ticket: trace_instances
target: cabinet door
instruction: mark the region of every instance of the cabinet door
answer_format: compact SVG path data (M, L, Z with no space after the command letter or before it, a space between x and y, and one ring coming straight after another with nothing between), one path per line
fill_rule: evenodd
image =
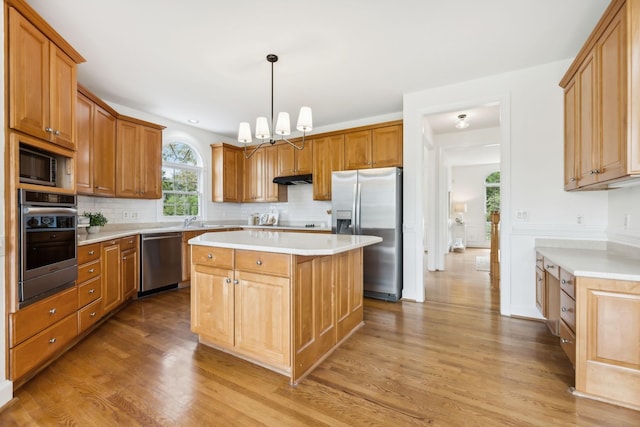
M574 78L565 88L564 99L564 189L567 191L577 188L578 183L576 159L580 159L580 149L576 133L577 127L577 112L576 108L578 95L576 87L576 82Z
M579 84L579 96L578 100L579 110L579 132L580 138L579 177L579 186L595 183L597 178L595 162L599 155L596 142L595 117L596 108L595 104L596 96L595 67L594 54L591 53L577 73L577 84Z
M600 155L598 165L599 172L597 176L599 181L604 181L624 176L627 172L627 133L626 128L627 82L626 49L625 8L622 8L597 45L599 94L598 113L599 120L598 125L599 131L598 135L600 148Z
M402 135L402 125L395 125L386 127L378 128L372 130L372 167L376 168L385 167L402 167L403 142Z
M345 148L345 169L348 170L371 168L371 160L372 156L371 147L371 131L366 130L364 131L353 132L345 134L345 138L344 142Z
M236 271L236 278L239 282L235 287L235 349L254 359L282 368L288 368L290 364L290 322L289 317L290 303L289 299L290 279L286 278Z
M110 113L96 104L93 116L93 177L94 183L93 192L95 195L108 196L116 196L116 118Z
M123 300L121 281L121 254L119 240L106 242L101 245L101 267L102 289L102 294L103 312L106 314L118 306Z
M139 289L139 278L140 272L138 254L137 249L129 249L122 252L121 278L123 291L123 300L136 296Z
M52 43L50 45L50 90L49 127L53 129L53 132L51 140L58 145L71 149L75 149L75 145L76 125L75 121L77 90L77 70L75 62L61 50Z
M117 148L116 153L117 157L116 168L116 195L119 197L137 197L139 190L139 135L138 137L139 127L135 123L117 120Z
M264 149L261 148L254 153L252 157L244 160L244 180L243 201L248 202L253 202L261 200L264 198L264 185L262 184L264 164Z
M302 150L295 149L295 175L311 174L313 166L313 140L307 140Z
M232 348L234 344L234 294L233 271L205 266L200 264L194 264L192 271L191 298L191 330L216 344L222 345L228 348Z
M93 175L94 170L93 161L93 149L92 145L93 135L93 127L92 123L95 104L83 95L78 92L77 97L76 120L77 127L76 138L76 144L77 148L76 155L76 189L79 194L93 195L94 182Z
M264 166L263 171L264 175L259 180L264 187L264 198L260 201L281 201L279 184L273 184L273 179L277 176L278 162L278 146L269 146L262 149L265 151L264 160Z
M50 43L46 36L17 12L14 8L9 8L9 124L11 128L17 129L40 139L49 140L51 134L44 129L49 128L49 108L50 80L49 75Z
M331 175L333 171L340 171L344 169L344 134L316 139L314 140L312 145L313 153L313 200L331 200Z
M157 199L161 197L162 193L161 181L162 173L162 131L157 129L144 126L140 126L140 149L138 157L140 164L140 184L139 193L140 197L148 199Z
M287 176L296 175L295 154L296 149L292 146L286 143L277 146L277 167L276 176Z

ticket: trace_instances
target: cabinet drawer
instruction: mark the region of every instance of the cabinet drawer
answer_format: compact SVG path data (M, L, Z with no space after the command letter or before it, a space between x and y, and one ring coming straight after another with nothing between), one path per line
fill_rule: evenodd
M94 244L81 246L77 247L78 265L83 264L91 261L98 260L100 256L100 246L99 242Z
M192 263L218 267L228 269L233 269L233 249L202 246L191 246L192 252Z
M137 242L138 236L136 235L132 236L124 237L120 240L121 251L123 251L129 249L137 248L138 244L138 240Z
M571 274L562 269L560 271L560 279L561 289L566 292L568 296L575 299L575 277Z
M544 270L544 257L538 252L536 252L536 265L539 269Z
M101 285L100 276L94 279L84 283L78 286L78 308L81 308L101 297Z
M575 331L575 300L569 296L562 290L560 293L561 310L560 314L561 318L572 331Z
M78 323L78 332L79 334L83 332L100 320L102 316L102 299L97 300L78 311L77 317Z
M33 304L10 315L10 320L11 340L10 347L13 347L30 337L59 321L77 310L77 288L74 286L55 295Z
M64 349L78 334L77 319L75 312L55 324L39 333L21 344L10 350L11 365L11 379L15 380L36 367L56 353Z
M544 257L544 269L557 279L560 279L559 272L559 267L553 263L553 261L546 257Z
M287 254L272 253L243 250L236 250L236 270L286 277L290 277L290 264L291 256Z
M575 366L576 348L575 335L567 325L562 320L560 323L560 340L561 346L565 353L568 357L573 365Z
M89 263L78 266L78 280L77 278L78 283L82 283L89 280L96 278L100 275L100 270L101 265L99 260Z

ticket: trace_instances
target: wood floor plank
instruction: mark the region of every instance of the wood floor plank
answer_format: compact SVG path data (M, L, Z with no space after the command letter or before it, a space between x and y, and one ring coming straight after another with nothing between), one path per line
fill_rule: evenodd
M573 382L573 369L559 345L543 323L500 316L496 303L499 299L491 288L486 272L476 272L473 251L468 249L465 256L456 258L453 276L436 275L426 280L428 301L424 303L404 302L394 303L365 299L365 324L297 386L290 386L286 377L198 343L195 335L190 332L189 288L168 292L134 301L14 393L17 399L0 412L1 426L208 426L424 426L548 426L553 425L640 426L640 412L572 396L567 389Z

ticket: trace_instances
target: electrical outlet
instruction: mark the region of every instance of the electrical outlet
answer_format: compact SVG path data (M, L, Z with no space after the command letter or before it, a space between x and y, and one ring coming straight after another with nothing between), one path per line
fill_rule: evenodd
M130 212L128 211L123 211L122 214L122 218L126 220L130 219Z
M583 215L581 214L577 214L576 219L576 223L579 224L583 224Z
M525 210L520 210L516 211L516 219L519 221L528 221L529 219L529 212Z
M132 211L131 214L131 219L137 219L138 217L138 212L136 211Z

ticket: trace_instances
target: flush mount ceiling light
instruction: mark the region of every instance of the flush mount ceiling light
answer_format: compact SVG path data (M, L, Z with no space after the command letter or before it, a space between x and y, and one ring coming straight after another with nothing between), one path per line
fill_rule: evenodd
M464 129L468 127L469 127L470 123L468 118L466 114L461 114L457 116L457 119L455 123L455 127L459 129Z
M193 124L198 124L199 122L199 120L195 119L188 119L187 122Z
M310 107L304 106L300 108L296 129L304 133L300 147L284 137L291 134L289 115L287 112L279 112L275 128L274 134L281 136L280 140L286 142L301 151L304 147L306 133L312 131L312 113ZM276 140L271 137L270 127L266 117L258 117L256 121L256 128L255 137L262 142L256 146L251 153L247 154L247 144L252 142L250 123L246 122L239 123L238 141L244 144L244 156L248 159L265 143L275 144ZM278 61L278 56L274 54L269 54L266 58L271 64L271 129L273 129L274 119L274 100L273 89L274 87L273 68L274 63Z

